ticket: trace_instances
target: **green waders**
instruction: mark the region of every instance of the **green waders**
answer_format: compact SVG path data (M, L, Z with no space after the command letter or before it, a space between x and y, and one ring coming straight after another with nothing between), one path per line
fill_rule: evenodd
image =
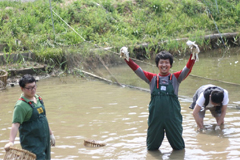
M27 121L21 124L19 128L20 138L20 143L23 149L27 150L37 155L37 160L49 160L51 159L50 152L50 138L49 127L47 119L45 115L45 109L42 100L41 101L42 106L38 107L34 107L34 106L31 102L27 103L32 107L33 111L32 110L32 115L29 121ZM25 100L21 99L22 100L26 102Z
M151 95L151 100L149 106L148 130L147 133L147 146L148 150L158 150L158 149L161 145L164 138L164 130L165 130L167 138L172 148L176 150L180 150L184 148L185 148L184 139L183 141L182 134L182 122L181 107L177 96L175 95L173 87L170 76L169 77L169 82L168 82L164 84L160 84L158 87L159 81L159 77L157 77L157 85L155 86L153 91Z

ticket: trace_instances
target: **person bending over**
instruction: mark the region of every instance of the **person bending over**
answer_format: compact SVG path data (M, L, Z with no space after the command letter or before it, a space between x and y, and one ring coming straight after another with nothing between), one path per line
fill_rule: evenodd
M228 95L228 91L218 86L216 86L211 84L207 84L209 85L204 85L199 88L198 88L193 97L193 102L189 108L194 110L193 111L193 116L197 124L199 130L203 130L204 129L204 125L203 120L204 119L206 110L210 110L211 113L213 117L215 117L217 124L215 128L215 130L221 130L220 126L225 123L224 122L224 118L226 114L227 106L227 105L229 101Z

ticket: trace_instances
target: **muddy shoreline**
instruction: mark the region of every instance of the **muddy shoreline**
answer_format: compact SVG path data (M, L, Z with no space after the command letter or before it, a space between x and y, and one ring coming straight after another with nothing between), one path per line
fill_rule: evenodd
M109 48L101 48L89 49L89 53L86 55L80 55L82 54L68 52L66 48L64 48L64 53L61 55L56 55L56 58L51 62L47 61L43 61L34 53L30 51L29 52L14 54L5 55L0 53L0 69L3 70L5 65L11 63L11 64L18 63L23 59L26 61L31 61L36 63L40 63L38 67L30 66L24 68L14 69L7 69L8 73L8 78L7 85L11 86L17 85L18 80L21 75L28 73L33 75L41 79L46 78L52 76L58 76L66 72L71 73L75 72L74 68L80 68L83 70L93 72L99 67L114 66L126 63L119 57L118 53L112 50L119 50L116 48ZM226 50L233 47L240 47L240 39L237 37L240 33L236 32L234 33L228 33L207 35L202 38L206 41L210 41L210 43L202 45L199 45L202 55L205 52L212 50L220 49L219 52ZM135 58L138 60L146 60L146 48L150 47L148 43L144 43L137 46L129 46L134 47L132 53L130 53L130 57ZM190 55L190 50L188 47L183 54L179 54L179 51L169 50L175 57L184 57ZM150 49L150 53L147 55L149 59L154 59L155 55L155 48L160 47L163 43L167 43L167 41L159 42L157 47ZM189 38L182 38L180 39L175 39L175 41L187 41ZM222 38L224 38L225 44L222 43ZM61 63L61 66L57 65ZM5 45L0 45L1 46Z

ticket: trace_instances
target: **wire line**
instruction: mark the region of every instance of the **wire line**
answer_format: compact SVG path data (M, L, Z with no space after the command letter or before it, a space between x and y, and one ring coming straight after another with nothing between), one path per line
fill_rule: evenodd
M74 30L74 28L73 28L65 21L56 13L52 10L54 9L51 9L53 13L57 16L69 27L79 36L84 40L82 41L86 41L79 33Z

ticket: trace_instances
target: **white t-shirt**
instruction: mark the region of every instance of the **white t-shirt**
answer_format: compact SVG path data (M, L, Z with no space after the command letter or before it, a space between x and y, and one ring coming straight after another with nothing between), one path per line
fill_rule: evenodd
M202 92L196 102L196 104L200 106L201 107L203 107L205 102L205 98L204 97L203 92ZM228 91L224 89L224 98L222 102L222 105L227 105L229 101L228 95ZM209 104L205 107L208 109L213 108L211 107L215 107L211 104L211 101L209 101Z

